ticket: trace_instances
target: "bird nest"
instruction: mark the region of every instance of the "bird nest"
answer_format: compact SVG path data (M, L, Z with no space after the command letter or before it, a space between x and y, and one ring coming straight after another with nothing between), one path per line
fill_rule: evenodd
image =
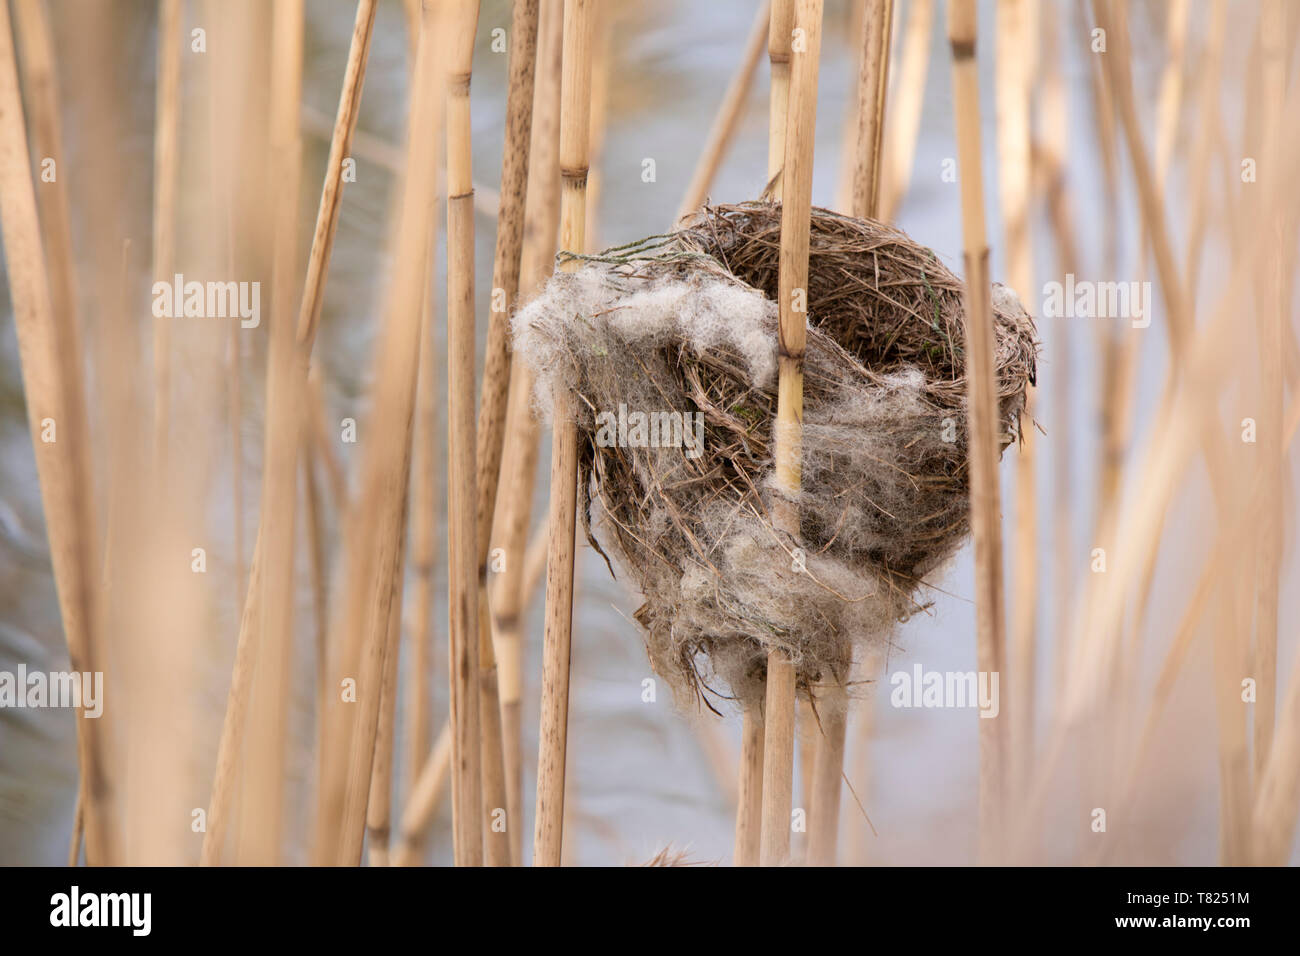
M804 694L826 681L846 682L858 647L886 638L893 626L925 606L919 593L924 577L952 555L969 532L963 284L928 250L894 228L817 209L812 212L806 298L808 325L803 389L802 488L792 496L774 482L780 204L747 203L707 207L681 223L678 231L591 256L560 255L578 268L557 274L514 319L515 349L536 372L538 406L546 417L568 408L578 432L579 510L590 543L636 582L645 602L637 612L652 666L681 695L726 695L749 699L761 694L768 652L779 647L791 656ZM993 299L1001 448L1019 438L1027 385L1033 382L1037 347L1033 323L1011 291L995 285ZM773 521L784 500L798 510L799 535L793 539Z

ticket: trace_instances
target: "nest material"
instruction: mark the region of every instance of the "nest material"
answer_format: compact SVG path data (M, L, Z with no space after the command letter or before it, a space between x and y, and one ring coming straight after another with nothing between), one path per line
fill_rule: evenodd
M740 699L761 694L767 652L783 647L795 661L798 686L807 694L821 681L847 682L855 648L878 639L922 606L916 596L924 577L953 554L968 533L967 437L962 284L930 251L889 226L814 209L811 222L801 491L794 498L801 520L798 542L775 529L772 516L779 490L773 480L780 204L749 203L706 208L683 222L679 231L585 258L577 272L559 273L515 319L515 347L537 372L537 403L549 417L557 389L569 391L578 429L580 510L589 541L635 580L646 600L638 612L652 666L681 694L721 693L717 677ZM1033 383L1037 348L1032 322L1010 290L995 285L993 299L1002 448L1019 437L1027 384ZM696 419L687 417L682 445L629 428L610 429L633 413L702 415L702 447L693 445Z

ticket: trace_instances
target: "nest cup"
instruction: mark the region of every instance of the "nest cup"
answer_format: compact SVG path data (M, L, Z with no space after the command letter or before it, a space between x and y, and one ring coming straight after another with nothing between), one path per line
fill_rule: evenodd
M558 273L514 319L515 349L536 372L536 402L544 418L553 416L557 389L571 393L579 444L579 509L590 544L637 584L645 602L637 612L652 666L681 696L755 698L761 695L768 651L782 647L794 661L800 692L814 695L822 682L847 683L856 652L923 607L923 579L953 554L969 532L963 285L932 252L889 226L813 209L810 237L801 490L791 498L774 480L780 204L763 202L706 207L671 233L582 258L577 271ZM995 284L993 297L1001 448L1020 438L1026 386L1033 382L1037 347L1033 323L1011 291ZM772 519L781 496L794 502L801 520L798 541L778 530Z

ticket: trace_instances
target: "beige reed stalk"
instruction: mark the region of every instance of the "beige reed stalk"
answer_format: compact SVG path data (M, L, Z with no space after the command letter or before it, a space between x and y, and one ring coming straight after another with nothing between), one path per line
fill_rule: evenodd
M493 541L503 552L504 568L491 589L491 620L498 662L504 764L506 783L508 829L512 864L519 865L523 859L522 723L523 617L532 588L528 583L525 550L531 517L539 448L538 428L532 413L532 375L526 362L511 363L500 486L493 522ZM559 219L560 181L558 152L563 11L563 0L540 0L537 63L519 288L521 296L530 296L552 272Z
M265 116L270 177L277 185L272 198L270 225L272 271L269 334L267 395L275 394L279 409L281 385L270 380L287 367L286 357L292 355L295 298L298 287L297 253L301 144L297 126L292 121L302 97L303 3L299 1L232 13L233 26L212 41L252 49L249 39L269 26L273 53L269 61L269 113ZM292 634L293 606L288 597L266 596L266 601L256 604L266 619L278 622L273 633L262 623L257 672L249 704L248 722L259 730L246 744L239 776L238 815L234 855L237 865L275 865L281 862L292 654L292 641L277 636ZM218 143L223 125L238 118L241 101L249 95L250 79L221 58L204 58L211 98L210 125L212 141ZM239 438L240 375L232 374L229 382L232 437L232 474L235 484L236 607L242 607L246 593L243 578L242 442ZM216 173L221 177L212 216L227 223L227 259L230 276L234 276L236 229L234 215L236 192L235 170ZM294 534L296 515L277 516L260 532L264 535ZM247 334L234 319L231 323L231 363L237 371L240 336ZM300 430L296 425L291 439L295 456L288 480L297 487L296 456ZM277 569L264 565L259 582L282 579ZM269 463L275 450L264 449L264 461ZM283 586L291 593L292 575ZM296 509L296 500L290 499L286 507ZM263 13L269 24L257 19Z
M755 702L746 702L742 707L742 738L739 772L734 860L737 866L756 866L760 865L762 844L765 735L764 708ZM782 187L781 174L785 159L787 111L789 96L791 46L795 12L794 0L772 0L768 32L768 46L770 75L767 186L766 194L775 201L780 199ZM794 734L792 714L789 733Z
M176 201L179 166L179 142L181 82L181 0L159 0L154 161L153 248L152 275L155 281L170 281L174 270ZM154 317L154 442L155 460L159 468L165 468L170 405L170 319Z
M60 99L54 50L44 0L16 0L13 7L21 58L22 85L27 94L34 156L55 160L56 177L50 182L43 182L36 195L44 238L53 313L58 322L72 321L76 315L76 281L71 232L71 222L66 175L56 175L65 169L60 119Z
M884 163L881 150L884 130L893 12L893 0L868 0L862 16L854 130L849 134L857 144L851 182L849 214L859 218L879 219L882 200L881 183ZM821 728L812 769L812 797L809 809L808 864L832 867L836 862L848 712L847 682L849 674L836 676L823 688L818 710Z
M535 866L560 866L563 841L564 801L573 593L577 476L577 435L570 395L556 394L554 413L543 667L533 862ZM565 0L560 122L561 223L560 248L580 253L585 247L587 178L589 159L592 29L595 11L593 0ZM576 262L566 263L565 270L576 270Z
M428 825L435 813L450 774L452 739L450 723L445 723L428 757L413 781L408 800L399 822L399 840L392 856L392 864L396 866L413 866L418 863Z
M1290 296L1286 277L1288 236L1280 210L1281 192L1288 180L1275 169L1264 171L1261 224L1275 238L1259 262L1256 307L1261 400L1257 436L1260 459L1258 477L1260 523L1257 555L1254 663L1256 694L1253 718L1254 771L1258 780L1264 775L1273 740L1277 686L1277 651L1279 608L1279 577L1284 540L1282 423L1285 334ZM1285 123L1282 108L1287 86L1287 56L1284 14L1280 0L1264 0L1259 23L1259 40L1264 141L1263 156L1274 156L1279 128Z
M471 148L470 89L474 37L479 5L475 0L448 7L449 66L446 94L447 151L447 325L448 378L448 512L451 724L453 728L453 788L454 856L456 866L479 866L483 860L482 777L477 576L475 572L477 506L474 396L474 223ZM422 154L411 152L406 169L412 170Z
M856 94L856 122L853 137L857 145L852 180L850 214L859 218L879 218L881 213L881 185L883 169L882 148L890 62L890 47L893 19L893 0L867 0L861 23L859 61Z
M375 15L375 0L359 0L327 167L293 340L288 321L273 321L268 369L267 426L261 512L215 770L201 857L203 865L218 864L243 750L243 733L264 635L273 634L272 641L289 640L289 635L276 632L291 612L293 553L292 514L295 507L296 449L300 425L296 408L306 391L307 372L318 323L341 200L343 166L355 128ZM284 143L276 151L286 165L292 160L292 143ZM291 8L278 13L284 30L291 29ZM276 41L276 49L287 51L294 40L286 39ZM277 87L286 100L292 91ZM277 99L277 120L284 108ZM263 589L271 598L263 601Z
M434 307L431 285L426 280L422 310L422 337L417 395L414 459L414 486L411 493L412 539L411 559L416 576L413 618L409 634L408 694L406 740L407 798L415 782L415 773L430 752L432 723L431 695L434 654L433 614L435 597L436 525L438 518L435 460L438 443L438 420L435 394L437 367L436 340L433 322ZM437 248L436 232L430 248Z
M389 866L390 825L395 747L396 705L402 623L405 547L408 523L404 514L401 531L402 541L393 588L387 629L384 670L382 680L379 721L377 727L366 812L366 838L370 866ZM409 490L407 505L409 514Z
M995 80L999 198L1002 209L1008 283L1024 303L1034 300L1030 193L1032 185L1030 110L1034 81L1037 15L1036 0L998 0L996 25ZM1037 451L1033 419L1036 402L1036 387L1027 385L1021 441L1016 459L1015 598L1010 619L1010 665L1009 698L1013 703L1014 721L1010 729L1009 781L1023 781L1033 752L1036 672L1036 624L1039 582L1037 544L1038 519L1036 469Z
M973 0L950 0L948 28L953 60L954 99L961 191L965 275L966 359L969 382L971 522L974 540L978 671L989 673L1006 673L998 469L998 410L993 358L993 327L981 163L979 90L976 54L976 12ZM1008 709L1004 704L997 718L979 721L980 749L979 819L981 862L994 863L1000 850L1001 814L1006 794Z
M934 0L911 0L903 33L898 69L894 71L895 79L894 103L890 111L891 119L887 130L883 152L881 219L887 222L894 220L910 180L918 136L924 96L934 18Z
M768 36L768 49L770 73L768 159L769 194L773 200L781 200L783 184L778 176L785 161L786 128L790 88L792 44L792 34L795 27L795 0L772 0Z
M37 214L8 5L0 5L0 222L29 423L58 598L72 669L92 672L103 669L97 653L98 601L96 528L85 400L82 389L82 354L74 315L54 312ZM99 722L77 711L78 747L87 864L110 864L118 860L113 815L113 791L104 761L105 743ZM41 439L53 427L53 441Z
M1232 272L1203 327L1199 326L1179 368L1170 370L1151 432L1153 439L1137 474L1144 475L1131 504L1114 524L1118 530L1114 561L1083 605L1067 673L1069 681L1059 700L1050 740L1035 771L1033 785L1020 818L1016 843L1022 852L1029 835L1040 825L1047 801L1047 784L1063 752L1068 727L1087 717L1088 702L1096 700L1109 671L1107 660L1115 653L1103 641L1080 642L1078 634L1118 635L1134 570L1143 566L1150 551L1158 545L1162 516L1188 464L1216 396L1227 380L1222 373L1223 357L1230 352L1234 334L1239 336L1239 311L1259 254L1270 237L1258 230L1234 258ZM1288 137L1283 150L1265 163L1284 169L1300 160L1300 141L1293 130L1285 130ZM1283 193L1288 216L1296 216L1297 192ZM1229 528L1233 517L1229 512L1220 525ZM1295 109L1294 98L1288 98L1287 109ZM1236 768L1244 770L1249 763L1238 763Z
M783 168L783 196L779 266L778 414L775 429L775 469L778 488L789 497L780 501L777 522L798 547L800 540L798 497L801 486L803 374L807 318L802 302L806 302L814 135L823 7L821 0L798 0L794 25L800 41L792 46L791 80ZM795 693L795 666L786 651L775 650L768 653L764 737L761 865L783 865L790 859Z
M52 312L56 322L67 324L76 322L76 283L71 234L71 224L66 176L56 174L65 169L60 122L60 103L57 72L49 24L43 0L18 0L14 5L18 46L23 51L20 61L22 85L27 94L31 126L33 155L43 162L47 158L53 160L56 176L36 192L49 277ZM69 865L75 866L80 854L83 817L83 798L79 779Z
M421 333L421 315L437 190L436 166L419 160L436 155L439 142L439 108L442 98L434 12L424 9L408 125L407 164L402 189L393 271L374 359L372 404L367 431L368 440L355 507L349 517L347 570L342 611L335 619L342 638L340 676L355 679L356 703L336 705L316 820L313 862L353 866L360 861L389 641L392 603L397 599L403 547Z
M488 563L501 464L511 366L508 323L518 294L530 147L538 24L538 0L514 0L510 37L509 72L499 208L492 285L492 309L489 323L477 436L477 536L478 624L480 660L480 705L483 741L483 775L485 863L494 866L511 865L510 833L520 822L509 815L503 752L499 686L487 594ZM493 825L497 811L507 812L504 831Z
M434 393L437 362L433 317L434 309L430 261L424 285L420 362L418 376L414 435L412 487L410 493L410 561L416 580L413 615L407 636L409 658L406 670L406 723L405 736L406 798L415 784L415 774L429 752L432 719L431 700L433 649L433 611L435 596L435 542L437 515L437 485L434 462L438 445L437 406ZM407 73L412 79L417 59L422 5L421 0L402 0L407 38ZM438 242L436 230L430 248L436 251ZM440 219L435 211L434 229Z
M771 0L766 0L757 9L741 61L731 80L716 114L707 139L675 217L675 221L700 208L707 198L707 193L730 146L739 123L768 34Z

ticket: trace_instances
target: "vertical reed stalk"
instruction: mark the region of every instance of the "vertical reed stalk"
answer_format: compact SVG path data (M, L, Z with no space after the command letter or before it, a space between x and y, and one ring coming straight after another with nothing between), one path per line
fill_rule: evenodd
M505 133L492 286L493 306L489 323L478 428L477 465L477 528L478 616L483 744L485 854L488 865L510 865L510 831L520 823L509 815L501 732L500 699L487 593L488 563L501 462L512 361L508 341L508 324L518 293L529 160L538 26L538 0L514 0L512 21ZM497 809L507 812L504 832L491 825Z
M1253 719L1254 768L1257 780L1263 776L1273 741L1277 688L1277 647L1279 608L1279 581L1283 544L1283 364L1288 296L1284 251L1289 244L1281 211L1284 179L1270 171L1264 174L1263 226L1274 237L1259 265L1256 311L1261 399L1257 436L1260 455L1257 481L1260 522L1257 564L1254 661L1257 691ZM1276 155L1279 128L1284 124L1283 105L1287 83L1287 59L1283 12L1280 0L1264 0L1259 23L1260 68L1262 73L1263 156Z
M779 177L785 160L786 129L791 77L792 33L795 26L795 0L772 0L768 36L768 48L770 75L768 161L769 195L773 200L780 201L783 192L782 183Z
M380 713L375 742L366 813L367 842L370 866L389 866L390 823L392 802L392 786L395 746L396 706L402 613L404 577L403 572L407 523L404 516L401 533L403 541L399 555L387 630L384 671L381 690Z
M313 603L313 628L316 674L315 686L316 704L315 710L318 728L323 722L328 683L328 602L327 563L325 552L325 524L318 477L316 470L316 454L308 416L304 414L300 450L302 469L303 499L309 561L309 578Z
M431 695L433 663L435 659L433 619L436 557L437 487L434 464L438 439L435 390L436 348L433 320L434 308L431 282L426 280L422 310L422 339L417 399L414 459L415 485L412 491L412 557L416 578L415 606L409 638L410 660L408 673L407 768L407 797L415 783L415 772L429 753L432 726ZM430 250L437 247L436 232ZM416 21L418 30L418 3Z
M179 168L179 142L181 82L181 0L159 0L154 161L153 250L152 275L155 281L169 281L174 271L176 199ZM170 404L170 318L154 317L154 433L155 461L160 469L165 468ZM158 479L166 481L161 472Z
M758 7L739 65L731 80L716 114L707 139L675 217L675 221L700 208L706 200L708 191L730 146L747 100L768 33L771 0L767 0Z
M934 0L914 0L910 5L901 43L901 55L895 83L894 104L883 150L884 166L882 174L880 218L887 222L895 219L902 200L907 191L913 165L923 103L934 17Z
M859 218L879 218L881 209L882 148L893 17L893 0L866 0L866 8L862 17L856 95L857 107L854 137L858 145L853 169L850 214Z
M793 44L788 112L783 165L783 196L778 291L780 313L778 355L778 410L775 431L775 465L777 485L787 497L781 500L776 522L797 544L800 540L798 497L801 487L803 374L807 316L801 304L806 298L816 106L823 6L821 0L798 0L793 24L801 42ZM794 664L786 652L777 649L768 653L764 738L761 863L765 866L782 865L789 861L791 822L795 680Z
M478 2L453 4L449 24L449 61L446 97L447 149L447 314L449 463L448 512L451 691L453 736L453 797L455 860L457 866L478 866L483 861L482 779L477 578L475 573L476 521L474 386L474 238L470 103L470 83ZM406 169L414 171L421 154L410 153Z
M1079 260L1074 238L1075 230L1067 189L1065 165L1069 147L1069 114L1060 57L1062 27L1058 8L1048 3L1044 8L1046 19L1041 114L1044 118L1043 135L1037 160L1042 170L1054 243L1056 274L1065 275L1075 271ZM1066 683L1065 667L1074 602L1073 577L1075 572L1073 523L1075 510L1072 491L1073 458L1069 442L1057 442L1053 448L1053 532L1056 543L1052 591L1055 606L1052 687L1058 694ZM1052 377L1052 415L1064 431L1073 429L1072 374L1069 362L1059 364ZM1069 325L1062 323L1056 328L1053 347L1057 354L1071 354L1073 338Z
M82 387L82 356L77 325L71 312L55 313L41 239L8 6L0 4L0 236L3 242L29 423L59 604L72 670L93 672L102 669L95 630L99 627L96 528L86 407ZM117 860L117 840L111 817L115 802L105 762L105 741L100 723L77 711L77 740L87 864L111 864ZM40 439L53 427L54 441Z
M539 448L538 430L531 411L532 374L525 362L511 364L500 482L506 493L497 497L492 536L504 555L504 568L492 590L492 624L498 660L504 758L511 857L516 866L522 862L522 760L521 733L523 618L528 598L525 551L531 518ZM522 296L530 295L552 272L559 219L560 179L558 154L563 10L562 0L541 0L529 166L519 290Z
M297 408L306 388L307 369L316 331L341 200L343 161L349 154L359 106L375 13L375 0L359 0L299 312L295 333L289 321L273 321L268 369L267 424L261 512L217 759L201 858L203 865L218 864L238 773L243 734L264 634L272 634L272 654L290 637L278 629L291 622L291 604L297 439L300 427ZM284 100L276 100L277 119L287 110L292 87L288 79L274 86ZM279 31L274 47L287 52L302 40ZM277 25L287 32L293 29L292 7L277 11ZM284 141L276 151L288 169L294 145ZM281 134L296 122L275 123ZM292 58L279 67L292 69ZM264 586L271 600L262 600ZM288 247L277 243L282 255ZM256 572L260 565L266 581Z
M846 134L857 142L851 185L849 214L859 218L879 218L882 199L881 182L884 165L881 150L884 129L893 13L893 0L868 0L860 26L859 68L856 97L857 108L853 132ZM847 682L849 674L835 676L823 690L823 702L819 710L821 729L812 770L813 783L809 814L809 844L808 861L811 865L832 866L836 864L844 760L848 717Z
M545 623L534 845L534 866L560 866L562 853L574 566L577 472L577 435L570 395L555 394ZM581 253L585 248L587 178L589 161L592 28L595 12L593 0L565 0L563 36L560 125L561 223L560 248ZM576 270L576 261L565 264L566 271Z
M445 723L428 756L423 762L419 774L415 776L407 802L399 822L399 843L392 857L392 865L403 867L417 865L423 846L427 828L438 808L438 803L449 776L452 754L452 737L450 723Z
M336 709L337 719L330 723L334 746L327 752L314 851L315 862L354 866L360 862L389 641L392 604L397 598L403 548L421 332L421 315L437 190L436 166L419 160L436 154L439 138L439 58L434 47L434 13L424 10L408 125L407 152L391 283L375 354L374 395L356 505L348 522L348 568L342 613L336 618L343 638L341 675L355 679L356 703Z
M998 0L996 30L995 79L999 196L1002 208L1008 284L1025 303L1033 300L1034 292L1030 206L1032 185L1030 111L1034 74L1036 0ZM1010 695L1015 719L1010 731L1011 745L1009 779L1018 783L1024 779L1033 753L1035 698L1037 596L1039 587L1037 544L1038 522L1036 468L1037 451L1033 423L1037 388L1027 385L1020 450L1016 458L1015 599L1010 622Z
M763 788L766 777L763 761L766 748L764 708L757 702L747 700L742 706L742 742L738 789L735 861L738 866L758 866L762 861L763 819ZM782 192L781 172L785 160L787 112L789 96L791 46L795 15L794 0L772 0L769 20L768 41L770 77L768 160L766 194L775 201L780 199ZM792 766L787 773L792 777Z
M60 125L60 101L53 45L43 0L18 0L14 5L23 89L27 92L31 124L34 156L54 159L56 170L64 168L64 154ZM55 322L73 328L76 321L76 283L71 234L71 222L66 178L57 176L36 192L49 277L52 312ZM70 842L69 865L75 866L79 857L84 818L82 784L79 780L72 838Z
M993 357L993 327L981 163L979 90L976 55L976 12L973 0L950 0L948 28L953 60L954 100L961 192L965 277L966 372L969 384L971 520L976 562L977 670L992 674L1005 672L1004 618L998 468L998 409ZM1001 813L1006 793L1007 751L1005 705L996 719L980 720L980 859L987 863L996 860L1000 851Z

